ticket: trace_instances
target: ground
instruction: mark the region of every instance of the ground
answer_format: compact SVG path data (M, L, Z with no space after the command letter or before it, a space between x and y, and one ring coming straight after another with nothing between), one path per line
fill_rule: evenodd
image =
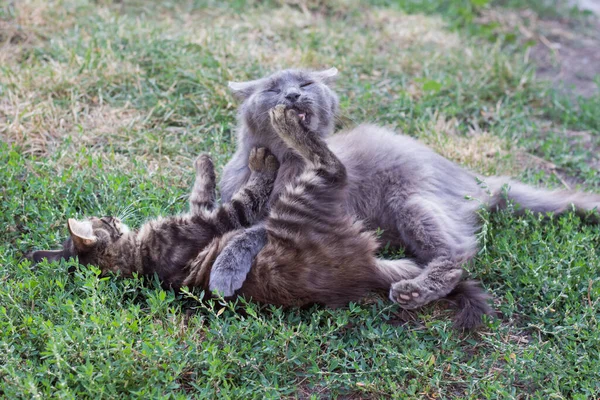
M481 251L467 270L491 292L498 315L477 332L457 332L451 328L451 313L438 304L410 314L378 296L339 310L284 310L241 303L201 303L197 292L178 294L161 290L153 280L98 279L96 268L77 267L74 262L31 265L22 255L33 249L55 247L67 237L66 218L90 215L118 215L134 228L150 217L184 211L193 176L192 161L199 152L209 151L220 169L233 153L236 101L227 89L227 81L252 79L284 67L338 68L341 74L336 87L342 101L338 129L369 121L413 135L450 159L481 173L510 175L529 184L600 192L600 99L598 83L598 22L594 16L557 2L465 0L281 1L188 1L174 2L58 0L23 0L0 3L0 224L0 396L8 398L184 398L189 397L296 398L591 398L600 396L600 277L600 228L572 214L546 219L531 215L516 217L510 210L492 215L482 211Z

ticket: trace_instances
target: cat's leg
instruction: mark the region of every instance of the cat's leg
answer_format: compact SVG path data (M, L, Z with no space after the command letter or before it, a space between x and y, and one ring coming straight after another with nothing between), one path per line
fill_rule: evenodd
M326 143L322 140L318 134L310 131L301 124L301 119L297 111L293 109L287 109L282 105L278 105L269 111L272 124L274 128L282 140L302 156L307 163L308 168L316 171L319 176L327 175L327 178L333 178L332 184L341 179L345 184L346 178L346 171L345 167L341 162L329 149Z
M301 252L311 253L311 246L328 246L329 250L324 253L336 259L322 262L337 266L330 270L316 262L318 270L313 272L309 286L314 290L319 286L323 291L323 303L331 307L347 303L348 299L371 290L389 290L391 283L417 277L423 270L412 260L377 260L374 256L377 247L373 234L363 231L361 223L352 219L343 208L342 202L347 184L346 168L320 137L304 127L296 111L277 107L270 112L273 125L279 136L305 160L306 166L304 171L291 185L287 185L281 195L273 205L267 223L268 236L282 246L286 253Z
M377 259L376 262L377 272L381 279L386 284L385 290L389 289L391 285L399 281L411 279L415 278L421 274L423 270L417 263L409 259L390 260L384 259Z
M241 189L236 192L230 202L224 204L215 211L212 217L218 231L222 233L252 225L262 213L273 187L279 166L277 159L265 148L253 148L250 153L248 162L251 173L249 180Z
M193 215L198 215L206 211L210 211L215 208L216 200L216 184L214 166L211 157L207 154L202 154L195 160L194 165L196 173L195 182L190 195L189 200L190 213Z
M221 293L225 297L232 296L236 290L241 288L256 256L267 243L267 235L265 225L259 224L246 229L231 239L220 253L213 264L210 276L210 290Z
M432 301L446 296L454 289L459 282L463 274L462 265L470 260L476 252L476 240L473 227L468 216L463 219L451 214L450 210L445 210L430 199L415 196L409 199L402 205L397 215L400 234L409 251L414 253L420 263L425 264L419 276L394 283L390 291L390 298L404 308L411 309L420 307Z
M305 170L289 184L285 186L283 192L272 205L266 224L269 235L279 241L287 243L291 249L297 248L297 242L301 242L312 233L319 235L331 231L333 235L342 233L335 230L342 225L346 229L347 216L342 207L343 194L347 184L346 168L329 149L324 141L318 136L301 125L297 111L290 109L286 110L284 106L277 106L269 112L273 126L280 137L305 160Z

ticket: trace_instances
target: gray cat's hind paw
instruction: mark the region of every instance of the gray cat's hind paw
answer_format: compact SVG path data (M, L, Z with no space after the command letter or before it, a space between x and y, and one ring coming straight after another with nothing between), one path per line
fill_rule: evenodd
M210 291L213 292L218 293L224 297L230 297L234 295L237 290L241 288L246 278L248 271L240 270L235 270L234 268L226 267L224 268L214 269L211 271L209 287Z
M219 292L222 296L227 297L233 296L243 285L250 270L254 259L267 242L266 229L262 226L255 226L242 232L231 240L225 247L214 262L210 276L209 287L210 291Z
M391 301L398 303L399 306L406 309L414 309L419 308L430 302L440 297L434 293L421 285L415 280L404 280L393 284L390 290L389 297Z

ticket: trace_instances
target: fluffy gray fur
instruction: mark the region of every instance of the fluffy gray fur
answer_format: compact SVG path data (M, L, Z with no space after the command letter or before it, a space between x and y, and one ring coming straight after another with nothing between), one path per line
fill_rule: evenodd
M259 224L243 231L239 234L232 238L218 256L215 262L215 266L218 259L218 268L212 268L209 283L209 290L222 293L226 296L232 296L237 289L241 288L256 256L267 243L267 235L265 225Z
M484 178L460 167L413 139L373 125L361 125L353 129L327 138L327 144L347 168L349 185L344 205L348 213L364 220L370 229L383 229L382 241L404 247L424 269L418 277L397 282L390 288L390 298L404 308L413 309L445 296L457 287L463 273L462 266L477 253L476 233L480 225L477 212L482 204L492 210L504 207L508 200L535 212L563 212L571 207L582 213L600 207L600 195L538 189L501 177ZM302 167L301 159L278 138L269 122L268 110L278 104L284 104L306 114L306 125L323 137L332 133L338 104L337 97L329 86L336 69L318 72L286 70L255 81L229 84L242 101L239 114L237 151L225 168L220 185L223 200L227 202L249 177L246 161L251 147L269 147L281 164L272 197L278 196L283 186L296 176ZM265 242L257 239L252 245L246 240L243 246L228 249L215 262L211 279L220 284L217 288L227 295L239 288L250 266L248 260L261 249Z

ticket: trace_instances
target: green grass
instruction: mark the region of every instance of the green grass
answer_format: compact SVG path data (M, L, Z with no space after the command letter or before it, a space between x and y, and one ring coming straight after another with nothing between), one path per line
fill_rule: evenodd
M512 175L530 183L561 187L565 182L598 192L600 177L594 164L600 144L600 97L574 101L535 80L533 65L523 64L525 45L511 34L476 21L483 11L502 12L516 2L442 1L308 1L304 7L282 1L262 2L248 1L128 2L65 0L52 3L28 0L0 6L0 205L0 398L181 398L194 397L261 398L297 397L304 398L591 398L600 396L600 351L599 306L600 229L570 214L544 221L535 216L515 217L510 211L484 216L483 249L469 269L491 292L500 315L475 334L452 331L449 313L434 305L412 315L376 297L340 310L284 310L247 304L201 303L197 292L177 295L160 290L155 281L99 279L94 268L76 267L72 262L32 265L21 257L28 250L55 247L66 237L66 218L92 215L126 214L126 222L135 228L148 218L184 211L192 175L191 160L202 151L212 152L220 168L233 152L236 102L226 89L227 80L251 79L283 67L339 67L341 76L337 86L341 99L340 128L366 121L387 125L423 140L448 157L480 172ZM528 1L535 12L553 17L552 8Z

